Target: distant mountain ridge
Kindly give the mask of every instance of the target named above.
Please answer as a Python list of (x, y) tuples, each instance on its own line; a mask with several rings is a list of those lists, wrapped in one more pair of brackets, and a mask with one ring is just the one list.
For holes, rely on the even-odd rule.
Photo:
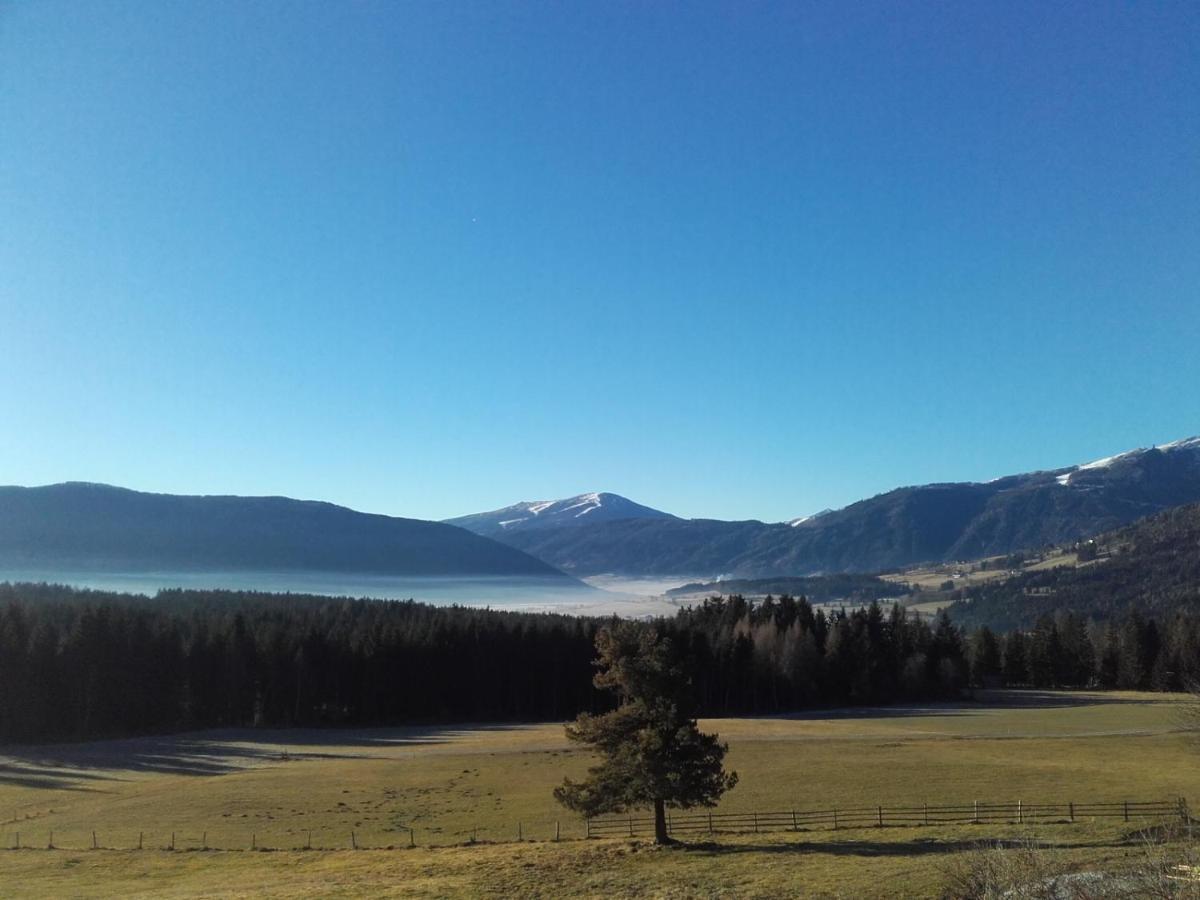
[(1200, 500), (1200, 438), (1190, 438), (1153, 447), (1138, 449), (1080, 465), (1003, 477), (987, 482), (943, 483), (901, 488), (793, 523), (734, 522), (669, 518), (615, 519), (560, 528), (550, 527), (497, 532), (495, 537), (569, 572), (584, 575), (608, 573), (633, 576), (685, 574), (714, 577), (766, 577), (880, 571), (926, 562), (985, 557), (1069, 541), (1115, 528), (1152, 513)]
[(444, 520), (446, 524), (458, 526), (488, 537), (524, 530), (575, 526), (597, 522), (630, 519), (675, 519), (672, 515), (634, 502), (617, 494), (602, 492), (592, 492), (565, 499), (548, 501), (524, 501), (501, 509)]
[(356, 572), (368, 574), (435, 576), (536, 576), (577, 583), (555, 568), (523, 552), (454, 526), (433, 522), (362, 513), (328, 503), (277, 497), (196, 496), (144, 493), (106, 485), (74, 482), (40, 487), (0, 487), (0, 566), (19, 569), (95, 569), (111, 571), (194, 571), (235, 570)]

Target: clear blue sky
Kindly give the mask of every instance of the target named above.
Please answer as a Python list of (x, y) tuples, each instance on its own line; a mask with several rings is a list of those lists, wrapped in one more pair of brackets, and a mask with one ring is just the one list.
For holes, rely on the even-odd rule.
[(1200, 4), (1179, 3), (570, 3), (82, 2), (5, 2), (0, 19), (0, 483), (37, 484), (77, 478), (169, 492), (278, 494), (326, 499), (371, 511), (434, 518), (590, 490), (611, 490), (682, 515), (781, 520), (914, 482), (975, 479), (1071, 463), (1200, 432)]

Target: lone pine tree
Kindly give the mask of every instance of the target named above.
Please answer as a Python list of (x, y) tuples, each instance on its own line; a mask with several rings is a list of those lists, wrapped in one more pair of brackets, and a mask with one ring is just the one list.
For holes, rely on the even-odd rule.
[(558, 802), (588, 817), (603, 813), (618, 813), (641, 807), (653, 807), (655, 818), (655, 841), (660, 844), (669, 843), (664, 809), (715, 805), (720, 796), (736, 784), (738, 775), (724, 771), (723, 760), (728, 747), (712, 735), (699, 732), (695, 716), (696, 707), (685, 671), (674, 658), (669, 640), (659, 637), (652, 628), (628, 622), (601, 629), (596, 635), (595, 687), (618, 693), (618, 708), (603, 715), (581, 714), (565, 727), (568, 739), (593, 747), (602, 758), (581, 782), (567, 780), (553, 792)]

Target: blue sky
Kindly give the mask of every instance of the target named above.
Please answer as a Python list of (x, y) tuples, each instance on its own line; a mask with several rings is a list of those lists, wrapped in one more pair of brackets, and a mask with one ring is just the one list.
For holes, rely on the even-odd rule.
[(1200, 432), (1200, 6), (1190, 3), (284, 3), (80, 2), (5, 3), (0, 19), (0, 483), (95, 480), (166, 492), (276, 494), (325, 499), (372, 511), (434, 519), (529, 500), (607, 489), (682, 515), (780, 520), (915, 482), (976, 479), (1062, 465)]

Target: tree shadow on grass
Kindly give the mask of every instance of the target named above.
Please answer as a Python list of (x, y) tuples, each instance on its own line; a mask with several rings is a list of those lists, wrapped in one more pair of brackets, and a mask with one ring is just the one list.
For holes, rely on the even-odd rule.
[(229, 729), (62, 744), (0, 746), (0, 783), (36, 787), (70, 788), (75, 782), (92, 779), (120, 780), (118, 773), (156, 773), (203, 776), (219, 775), (248, 768), (300, 760), (328, 759), (403, 758), (406, 750), (443, 745), (449, 746), (473, 733), (519, 731), (529, 725), (442, 725), (341, 729), (300, 728), (292, 729)]
[(59, 769), (23, 765), (18, 763), (0, 763), (0, 785), (44, 789), (94, 792), (101, 789), (80, 782), (106, 779), (105, 775), (83, 772), (75, 772), (65, 773)]
[[(1029, 841), (1010, 837), (981, 837), (968, 839), (945, 841), (934, 838), (920, 838), (908, 841), (838, 841), (820, 842), (806, 841), (784, 842), (719, 843), (714, 841), (681, 842), (675, 846), (684, 851), (718, 856), (757, 853), (784, 855), (819, 854), (868, 858), (877, 857), (903, 857), (936, 856), (982, 849), (1029, 847)], [(1114, 839), (1109, 841), (1038, 841), (1039, 848), (1049, 850), (1115, 848), (1132, 846), (1139, 841)]]

